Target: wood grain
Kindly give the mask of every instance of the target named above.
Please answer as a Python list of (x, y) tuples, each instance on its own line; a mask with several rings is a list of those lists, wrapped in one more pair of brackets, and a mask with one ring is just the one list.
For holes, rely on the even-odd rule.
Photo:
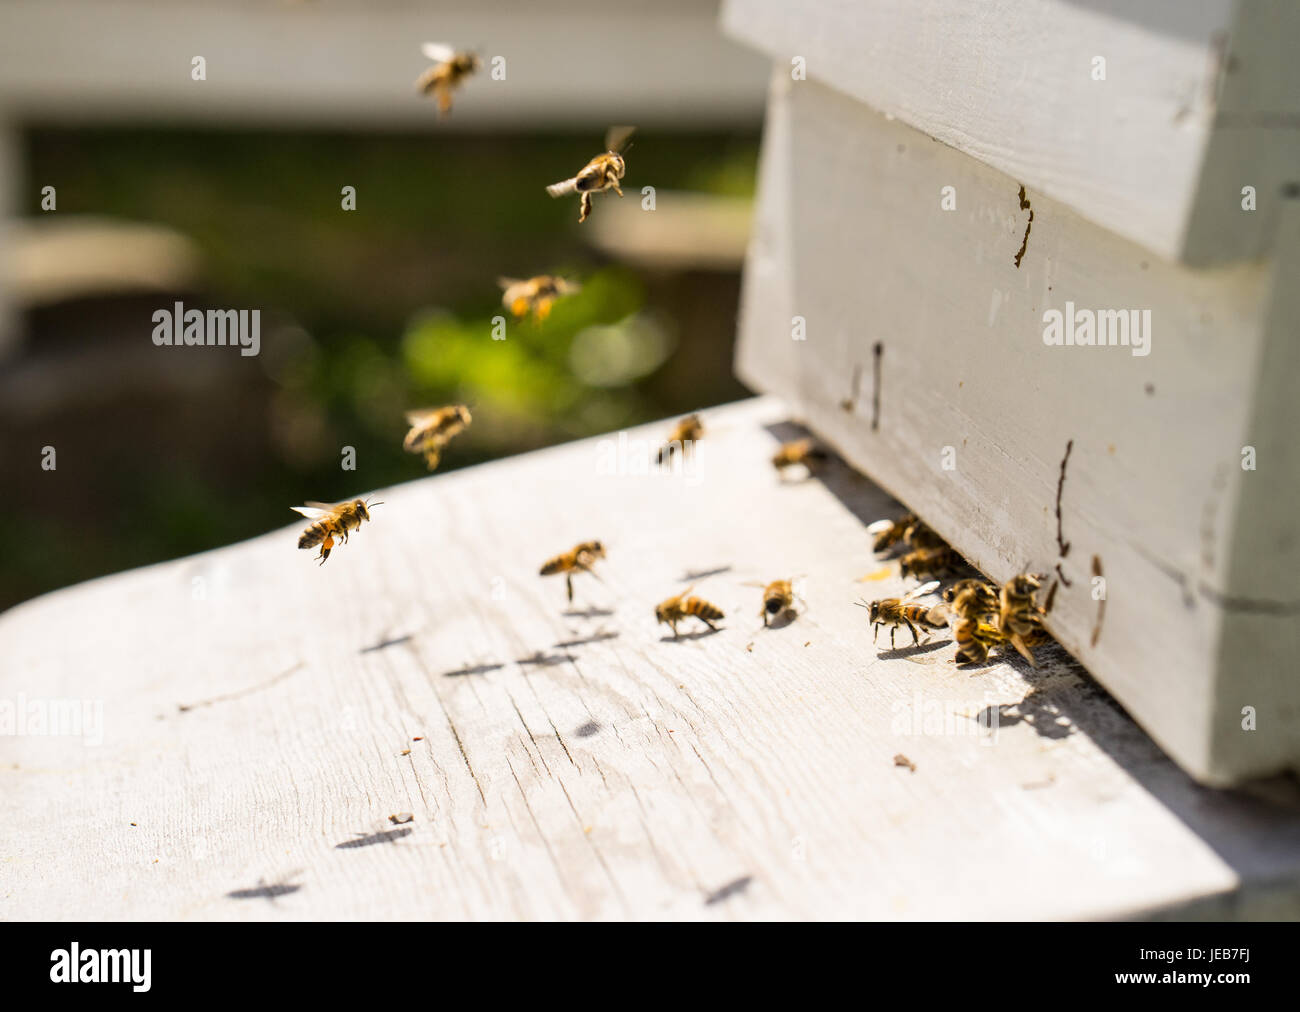
[[(1252, 260), (1271, 251), (1279, 203), (1300, 159), (1300, 71), (1290, 53), (1300, 26), (1300, 7), (1288, 0), (1142, 0), (985, 0), (975, 4), (960, 0), (814, 0), (796, 5), (776, 0), (726, 0), (721, 13), (724, 31), (773, 57), (777, 71), (790, 80), (793, 59), (802, 59), (807, 77), (1000, 170), (1091, 221), (1169, 260), (1204, 266)], [(1240, 203), (1243, 185), (1256, 187), (1258, 210), (1245, 214)], [(1105, 79), (1094, 79), (1094, 60), (1104, 60)]]
[[(944, 635), (922, 648), (877, 652), (855, 597), (898, 593), (899, 580), (854, 582), (877, 568), (863, 524), (894, 509), (887, 495), (837, 462), (815, 480), (779, 482), (767, 459), (790, 429), (779, 401), (765, 399), (707, 411), (695, 470), (660, 476), (610, 473), (612, 435), (382, 490), (385, 506), (321, 567), (295, 548), (296, 524), (239, 545), (85, 584), (22, 605), (0, 617), (0, 699), (100, 701), (104, 743), (32, 734), (0, 738), (0, 909), (5, 918), (663, 919), (1057, 917), (1299, 912), (1300, 818), (1295, 809), (1194, 786), (1060, 650), (1046, 649), (1037, 672), (1016, 661), (958, 672)], [(671, 640), (651, 609), (703, 570), (695, 590), (727, 612), (722, 632)], [(597, 579), (578, 579), (575, 613), (566, 613), (563, 580), (535, 575), (543, 559), (586, 538), (603, 538), (610, 554)], [(806, 573), (808, 609), (784, 628), (762, 629), (755, 581)], [(653, 448), (668, 423), (627, 433)], [(979, 730), (985, 708), (999, 715), (995, 728)]]
[[(1253, 264), (1202, 270), (1166, 263), (1021, 183), (818, 82), (779, 81), (771, 93), (756, 230), (746, 270), (736, 371), (752, 388), (784, 396), (796, 414), (863, 471), (917, 511), (972, 562), (999, 581), (1031, 569), (1060, 580), (1050, 621), (1055, 634), (1189, 772), (1219, 786), (1300, 767), (1300, 685), (1293, 676), (1300, 633), (1300, 528), (1292, 505), (1300, 492), (1294, 435), (1300, 414), (1291, 386), (1297, 367), (1295, 275), (1300, 268), (1300, 201), (1288, 201), (1278, 214), (1275, 256)], [(1129, 348), (1045, 345), (1044, 313), (1149, 311), (1149, 355)], [(791, 340), (793, 316), (805, 319), (804, 340)], [(1245, 729), (1243, 707), (1267, 717)], [(1246, 446), (1256, 452), (1256, 469), (1242, 469)], [(956, 194), (955, 210), (941, 206), (945, 186)]]

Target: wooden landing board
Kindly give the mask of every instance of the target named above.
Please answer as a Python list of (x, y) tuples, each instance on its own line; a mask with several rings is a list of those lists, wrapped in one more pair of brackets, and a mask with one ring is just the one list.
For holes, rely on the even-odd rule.
[[(67, 589), (0, 615), (0, 701), (23, 702), (27, 717), (57, 701), (86, 700), (103, 716), (86, 737), (0, 736), (0, 917), (25, 918), (418, 919), (1088, 918), (1136, 915), (1293, 916), (1300, 912), (1300, 810), (1194, 786), (1062, 651), (1046, 649), (1036, 672), (1018, 661), (958, 672), (946, 634), (917, 649), (878, 652), (856, 598), (900, 593), (898, 579), (854, 582), (879, 568), (862, 525), (893, 510), (884, 493), (837, 462), (819, 479), (781, 484), (768, 464), (787, 412), (777, 400), (764, 399), (704, 412), (708, 433), (693, 467), (674, 476), (633, 474), (638, 440), (649, 450), (665, 425), (578, 443), (383, 490), (372, 520), (318, 569), (289, 526), (246, 543)], [(698, 592), (727, 611), (722, 632), (673, 640), (653, 621), (652, 605), (685, 587), (693, 570)], [(602, 580), (579, 579), (577, 612), (566, 612), (562, 580), (535, 575), (545, 557), (588, 537), (606, 541)], [(808, 610), (785, 628), (761, 629), (757, 581), (806, 573)], [(997, 713), (996, 727), (980, 728), (980, 712)]]

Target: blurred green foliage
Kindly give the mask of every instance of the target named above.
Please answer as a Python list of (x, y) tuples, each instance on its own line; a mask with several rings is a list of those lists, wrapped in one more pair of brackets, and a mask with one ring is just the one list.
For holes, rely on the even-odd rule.
[[(548, 200), (543, 186), (572, 173), (599, 150), (601, 137), (588, 135), (359, 135), (216, 131), (58, 128), (27, 133), (28, 208), (38, 209), (41, 186), (57, 187), (59, 217), (93, 215), (164, 224), (193, 239), (202, 256), (206, 305), (263, 308), (263, 353), (239, 363), (239, 388), (192, 403), (160, 391), (156, 399), (105, 389), (94, 405), (72, 406), (14, 440), (58, 441), (60, 471), (18, 478), (18, 544), (0, 570), (0, 607), (81, 579), (226, 544), (291, 522), (288, 506), (306, 499), (335, 499), (424, 475), (423, 461), (402, 452), (403, 409), (462, 400), (474, 407), (475, 423), (446, 453), (443, 470), (638, 423), (744, 395), (729, 371), (738, 280), (734, 273), (644, 272), (608, 261), (586, 244), (573, 200)], [(641, 133), (628, 162), (629, 200), (643, 184), (741, 197), (753, 193), (757, 152), (755, 135)], [(492, 318), (504, 314), (497, 277), (557, 273), (583, 283), (582, 291), (559, 300), (545, 322), (508, 320), (507, 340), (492, 340)], [(137, 326), (110, 323), (98, 304), (33, 320), (33, 354), (57, 353), (65, 335), (95, 329), (95, 341), (133, 345), (148, 339), (147, 306)], [(357, 472), (340, 470), (340, 446), (356, 447)], [(343, 186), (356, 188), (356, 211), (341, 209)]]

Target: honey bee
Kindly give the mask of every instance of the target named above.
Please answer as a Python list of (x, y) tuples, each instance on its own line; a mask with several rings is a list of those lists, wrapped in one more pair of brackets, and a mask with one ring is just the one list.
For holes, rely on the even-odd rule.
[(468, 407), (460, 404), (436, 408), (422, 409), (406, 412), (406, 421), (411, 427), (404, 439), (403, 449), (411, 453), (422, 453), (425, 457), (430, 472), (438, 466), (442, 449), (452, 438), (464, 430), (472, 421)]
[(576, 192), (580, 194), (580, 223), (585, 221), (592, 211), (592, 194), (612, 189), (622, 198), (623, 193), (619, 184), (625, 173), (625, 162), (623, 154), (630, 146), (629, 141), (636, 127), (629, 126), (613, 126), (606, 134), (606, 151), (590, 160), (575, 176), (547, 187), (547, 192), (554, 198)]
[(954, 614), (962, 618), (983, 618), (997, 615), (1000, 607), (997, 588), (981, 579), (964, 579), (956, 582), (944, 590), (942, 597), (950, 606)]
[(422, 53), (435, 63), (421, 74), (416, 83), (417, 90), (424, 94), (432, 94), (437, 100), (440, 118), (449, 114), (452, 107), (452, 94), (466, 79), (479, 70), (481, 63), (478, 54), (468, 51), (458, 51), (449, 45), (440, 43), (426, 42), (421, 47)]
[(873, 552), (880, 553), (892, 549), (902, 541), (905, 533), (910, 527), (918, 521), (914, 514), (909, 513), (896, 520), (883, 519), (870, 524), (866, 529), (868, 533), (874, 535)]
[(783, 443), (771, 460), (773, 465), (783, 476), (786, 469), (793, 466), (802, 465), (811, 471), (815, 465), (827, 458), (827, 453), (817, 445), (813, 438), (804, 438)]
[(701, 438), (704, 433), (702, 422), (697, 414), (691, 414), (677, 423), (667, 441), (658, 452), (657, 461), (660, 466), (671, 460), (674, 453), (680, 451), (685, 455), (690, 447)]
[(550, 313), (553, 303), (560, 297), (575, 293), (581, 289), (580, 285), (557, 276), (549, 275), (540, 275), (524, 280), (502, 277), (497, 280), (504, 290), (502, 300), (504, 306), (520, 319), (530, 312), (538, 322), (545, 320)]
[(368, 503), (360, 498), (332, 504), (309, 501), (302, 506), (291, 508), (312, 521), (299, 538), (298, 549), (307, 549), (320, 545), (320, 565), (326, 561), (337, 537), (346, 544), (349, 531), (360, 526), (363, 521), (371, 519), (368, 506), (382, 503)]
[(931, 581), (913, 589), (901, 598), (889, 598), (870, 602), (860, 601), (854, 603), (869, 610), (869, 615), (873, 628), (873, 644), (877, 639), (879, 627), (886, 625), (890, 627), (890, 649), (895, 647), (895, 635), (899, 626), (907, 626), (914, 638), (914, 646), (920, 642), (918, 627), (943, 628), (947, 622), (947, 610), (943, 605), (929, 606), (911, 603), (915, 599), (933, 592), (939, 585), (939, 581)]
[(904, 543), (914, 550), (933, 549), (947, 547), (947, 543), (929, 526), (918, 520), (915, 520), (904, 529), (903, 538)]
[(760, 583), (747, 583), (748, 586), (763, 587), (763, 602), (760, 612), (765, 627), (769, 625), (769, 618), (775, 618), (785, 612), (794, 612), (796, 599), (799, 595), (795, 588), (796, 580), (777, 580), (765, 585)]
[(556, 556), (544, 563), (538, 574), (544, 576), (564, 573), (566, 577), (567, 598), (570, 604), (573, 600), (572, 575), (579, 570), (595, 574), (591, 567), (596, 560), (605, 558), (605, 549), (600, 541), (582, 542), (568, 552)]
[(1042, 577), (1036, 574), (1020, 574), (1005, 583), (999, 592), (999, 629), (1016, 650), (1033, 666), (1037, 666), (1028, 642), (1041, 642), (1047, 637), (1041, 621), (1043, 611), (1035, 602), (1036, 595), (1041, 586)]
[(658, 622), (669, 624), (675, 638), (678, 634), (677, 623), (692, 615), (704, 622), (712, 630), (718, 630), (713, 622), (725, 618), (724, 613), (714, 605), (698, 597), (690, 596), (690, 591), (694, 587), (688, 587), (685, 591), (658, 604), (655, 608), (655, 615)]
[(1006, 638), (995, 624), (982, 620), (980, 616), (970, 615), (959, 619), (954, 628), (954, 639), (958, 647), (955, 659), (958, 664), (967, 663), (981, 664), (986, 660), (991, 649), (1006, 642)]
[(944, 545), (939, 547), (917, 549), (906, 554), (900, 560), (900, 574), (904, 577), (913, 576), (920, 578), (938, 576), (960, 569), (966, 564), (958, 552)]

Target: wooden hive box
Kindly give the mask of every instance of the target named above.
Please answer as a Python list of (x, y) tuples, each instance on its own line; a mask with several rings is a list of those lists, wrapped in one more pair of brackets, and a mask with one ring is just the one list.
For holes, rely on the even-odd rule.
[(1300, 639), (1299, 406), (1292, 387), (1300, 370), (1300, 187), (1300, 78), (1285, 46), (1300, 36), (1300, 7), (1276, 2), (1122, 5), (1096, 0), (969, 5), (947, 0), (787, 5), (771, 0), (727, 0), (723, 28), (774, 57), (755, 232), (748, 258), (736, 368), (753, 388), (778, 394), (823, 438), (931, 524), (980, 570), (997, 581), (1027, 569), (1052, 574), (1051, 631), (1191, 775), (1216, 786), (1296, 767), (1300, 758)]

